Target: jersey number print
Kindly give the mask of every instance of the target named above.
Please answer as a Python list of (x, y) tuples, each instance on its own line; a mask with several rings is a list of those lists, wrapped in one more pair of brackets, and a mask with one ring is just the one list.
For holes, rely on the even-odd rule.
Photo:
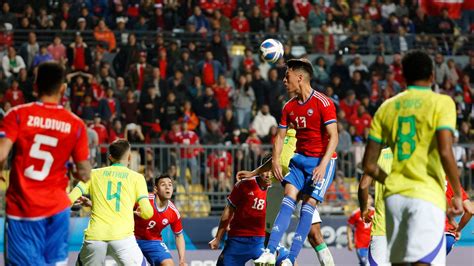
[(34, 143), (31, 147), (29, 154), (30, 157), (34, 159), (42, 160), (44, 161), (42, 169), (38, 171), (34, 169), (34, 165), (31, 165), (24, 170), (24, 175), (29, 178), (35, 180), (39, 181), (43, 181), (50, 173), (51, 167), (54, 161), (54, 158), (50, 152), (45, 151), (41, 150), (41, 145), (44, 145), (52, 147), (56, 147), (58, 143), (58, 139), (56, 138), (40, 134), (36, 134), (34, 138)]
[(416, 123), (415, 116), (402, 116), (398, 118), (398, 128), (397, 133), (398, 137), (397, 146), (397, 152), (398, 160), (402, 161), (410, 158), (416, 147), (416, 143), (414, 139), (416, 132)]
[(118, 213), (120, 210), (120, 198), (122, 182), (118, 182), (117, 184), (117, 188), (116, 193), (112, 194), (112, 181), (108, 181), (107, 190), (107, 200), (111, 200), (115, 198), (116, 200), (116, 205), (115, 209)]

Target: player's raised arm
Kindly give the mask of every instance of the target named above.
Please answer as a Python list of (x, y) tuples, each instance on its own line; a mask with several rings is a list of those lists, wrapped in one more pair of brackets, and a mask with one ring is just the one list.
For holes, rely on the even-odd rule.
[(235, 207), (228, 203), (223, 212), (220, 220), (218, 229), (215, 238), (210, 241), (209, 243), (209, 247), (214, 250), (218, 249), (219, 245), (225, 234), (229, 225), (230, 221), (231, 220), (233, 216), (235, 211)]
[(250, 178), (255, 176), (260, 175), (266, 172), (268, 172), (272, 170), (272, 158), (270, 153), (267, 157), (266, 155), (262, 160), (264, 163), (257, 168), (251, 171), (247, 171), (243, 170), (238, 172), (236, 176), (237, 180), (239, 181), (243, 179)]
[(286, 135), (287, 127), (283, 127), (279, 126), (277, 134), (273, 145), (272, 160), (272, 167), (273, 173), (276, 179), (283, 182), (282, 169), (280, 162), (280, 158), (283, 146), (283, 142)]

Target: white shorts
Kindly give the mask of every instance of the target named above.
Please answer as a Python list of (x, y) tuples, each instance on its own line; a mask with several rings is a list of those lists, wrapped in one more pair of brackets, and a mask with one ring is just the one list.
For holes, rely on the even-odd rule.
[(80, 251), (76, 265), (89, 265), (93, 266), (98, 265), (104, 265), (106, 258), (108, 255), (115, 259), (118, 265), (148, 265), (139, 247), (134, 236), (132, 236), (121, 240), (103, 241), (84, 240), (83, 244)]
[(372, 236), (371, 239), (369, 248), (368, 261), (368, 265), (371, 266), (389, 266), (390, 264), (387, 252), (387, 240), (386, 236)]
[(445, 221), (445, 212), (429, 202), (419, 199), (411, 198), (399, 195), (392, 195), (385, 199), (386, 211), (386, 228), (388, 247), (390, 262), (395, 263), (412, 263), (419, 262), (434, 265), (446, 265), (446, 260), (445, 235), (444, 233)]

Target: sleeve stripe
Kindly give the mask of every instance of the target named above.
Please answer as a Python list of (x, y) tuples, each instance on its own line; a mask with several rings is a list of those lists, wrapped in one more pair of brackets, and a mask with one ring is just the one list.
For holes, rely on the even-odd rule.
[(383, 142), (382, 140), (369, 134), (369, 137), (368, 138), (373, 141), (377, 143), (382, 144)]
[(228, 204), (229, 204), (235, 208), (236, 208), (235, 204), (233, 204), (231, 200), (229, 199), (231, 198), (227, 198)]
[(140, 196), (139, 196), (136, 201), (138, 202), (139, 201), (143, 199), (148, 199), (149, 198), (147, 194), (146, 196), (144, 195)]
[(441, 127), (437, 127), (436, 130), (436, 131), (443, 130), (449, 130), (453, 132), (455, 132), (455, 130), (450, 126), (439, 126)]
[(329, 120), (325, 122), (324, 121), (324, 125), (328, 125), (334, 123), (338, 122), (337, 121), (336, 119), (331, 119), (333, 120)]
[(278, 128), (288, 128), (288, 126), (285, 126), (280, 124), (279, 123)]
[(84, 190), (84, 187), (83, 189), (79, 183), (76, 187), (80, 190), (83, 195), (86, 194)]
[(178, 236), (176, 235), (181, 235), (183, 233), (183, 229), (178, 232), (174, 232), (175, 235)]

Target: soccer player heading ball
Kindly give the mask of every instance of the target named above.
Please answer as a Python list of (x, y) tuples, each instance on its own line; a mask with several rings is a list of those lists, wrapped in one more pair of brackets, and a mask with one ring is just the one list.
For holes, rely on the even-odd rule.
[[(292, 214), (296, 206), (297, 195), (301, 191), (303, 195), (303, 203), (299, 222), (295, 234), (288, 259), (284, 260), (282, 265), (292, 265), (300, 251), (309, 232), (316, 204), (323, 201), (325, 192), (331, 183), (335, 172), (335, 161), (334, 154), (338, 141), (335, 106), (329, 98), (311, 88), (310, 82), (313, 72), (311, 63), (305, 59), (292, 59), (287, 62), (287, 68), (284, 83), (289, 93), (295, 93), (297, 96), (288, 101), (283, 108), (281, 121), (273, 149), (272, 162), (274, 175), (285, 187), (285, 194), (280, 211), (275, 221), (267, 248), (263, 254), (254, 262), (258, 265), (275, 264), (275, 252), (282, 237), (289, 225)], [(296, 153), (290, 161), (290, 173), (283, 178), (280, 159), (283, 143), (289, 123), (295, 126), (297, 140)]]
[[(364, 172), (385, 185), (384, 193), (386, 212), (386, 234), (391, 264), (415, 263), (419, 265), (444, 265), (446, 258), (444, 228), (446, 206), (445, 191), (445, 171), (454, 193), (453, 205), (447, 214), (458, 215), (462, 212), (461, 192), (458, 171), (452, 150), (453, 134), (456, 124), (456, 111), (454, 102), (451, 97), (434, 93), (431, 89), (433, 81), (433, 62), (426, 53), (419, 51), (411, 51), (402, 59), (403, 74), (408, 86), (408, 90), (384, 102), (376, 113), (372, 124), (363, 162)], [(376, 162), (384, 145), (389, 145), (394, 155), (391, 172), (389, 176)]]

